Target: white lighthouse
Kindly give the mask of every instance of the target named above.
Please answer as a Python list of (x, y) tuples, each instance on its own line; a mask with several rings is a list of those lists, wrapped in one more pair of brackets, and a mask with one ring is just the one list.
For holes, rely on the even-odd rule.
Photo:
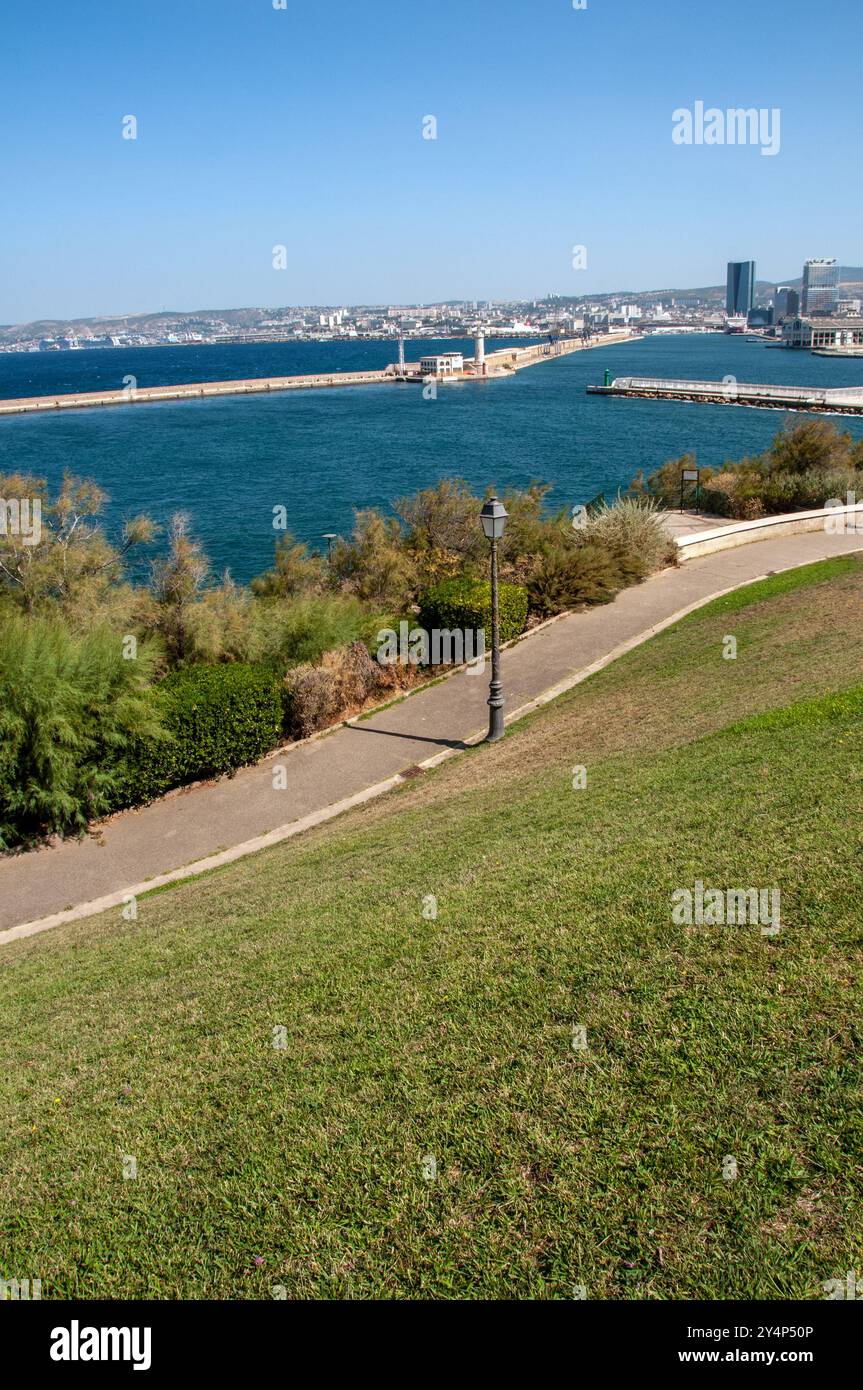
[(484, 333), (480, 329), (475, 338), (475, 370), (477, 375), (486, 375), (485, 342)]

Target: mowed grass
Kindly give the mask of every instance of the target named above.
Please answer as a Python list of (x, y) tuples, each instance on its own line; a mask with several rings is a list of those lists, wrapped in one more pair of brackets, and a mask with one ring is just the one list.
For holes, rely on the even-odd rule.
[[(860, 1081), (863, 644), (860, 639), (861, 567), (856, 561), (798, 572), (798, 585), (749, 589), (747, 605), (697, 613), (510, 732), (503, 746), (477, 749), (315, 834), (139, 903), (137, 922), (115, 913), (1, 948), (3, 1038), (0, 1274), (43, 1279), (43, 1297), (269, 1298), (282, 1285), (290, 1298), (570, 1298), (581, 1283), (590, 1298), (820, 1298), (822, 1281), (863, 1267), (860, 1211), (863, 1117)], [(699, 880), (716, 887), (779, 887), (783, 930), (766, 938), (757, 927), (676, 927), (671, 892)], [(738, 636), (738, 661), (722, 660), (722, 637)], [(587, 765), (587, 788), (572, 788), (573, 765)], [(124, 1155), (137, 1159), (137, 1178), (123, 1180)], [(722, 1177), (727, 1155), (737, 1161), (736, 1179)]]

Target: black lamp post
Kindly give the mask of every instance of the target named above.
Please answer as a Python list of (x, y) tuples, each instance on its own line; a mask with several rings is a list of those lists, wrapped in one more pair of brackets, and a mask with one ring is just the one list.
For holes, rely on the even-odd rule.
[(499, 612), (498, 595), (498, 561), (497, 546), (503, 535), (508, 514), (502, 502), (493, 496), (485, 502), (480, 515), (484, 534), (491, 544), (491, 595), (492, 617), (492, 674), (488, 703), (490, 712), (489, 729), (486, 741), (497, 741), (504, 736), (504, 701), (500, 676)]
[(338, 537), (336, 533), (323, 533), (321, 537), (327, 541), (327, 558), (330, 560), (333, 544)]

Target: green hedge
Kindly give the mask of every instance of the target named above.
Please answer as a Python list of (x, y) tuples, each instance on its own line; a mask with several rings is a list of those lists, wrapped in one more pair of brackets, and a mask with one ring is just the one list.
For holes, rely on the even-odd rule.
[(136, 741), (120, 765), (120, 785), (114, 809), (150, 801), (173, 787), (235, 771), (244, 765), (255, 762), (279, 743), (283, 728), (281, 684), (266, 668), (240, 664), (198, 666), (174, 673), (152, 689), (152, 696), (166, 733), (162, 738)]
[[(485, 630), (486, 646), (491, 647), (491, 581), (468, 578), (459, 578), (444, 581), (420, 595), (419, 625), (429, 632), (433, 630)], [(520, 586), (503, 583), (499, 585), (500, 641), (504, 642), (516, 637), (525, 629), (528, 607), (527, 590)]]

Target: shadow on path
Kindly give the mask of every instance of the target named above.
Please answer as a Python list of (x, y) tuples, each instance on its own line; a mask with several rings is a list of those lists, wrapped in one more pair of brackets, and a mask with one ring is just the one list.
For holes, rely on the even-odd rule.
[(463, 751), (472, 746), (461, 740), (451, 740), (374, 728), (367, 724), (356, 724), (349, 726), (352, 731), (369, 733), (379, 736), (391, 737), (400, 739), (445, 747)]

